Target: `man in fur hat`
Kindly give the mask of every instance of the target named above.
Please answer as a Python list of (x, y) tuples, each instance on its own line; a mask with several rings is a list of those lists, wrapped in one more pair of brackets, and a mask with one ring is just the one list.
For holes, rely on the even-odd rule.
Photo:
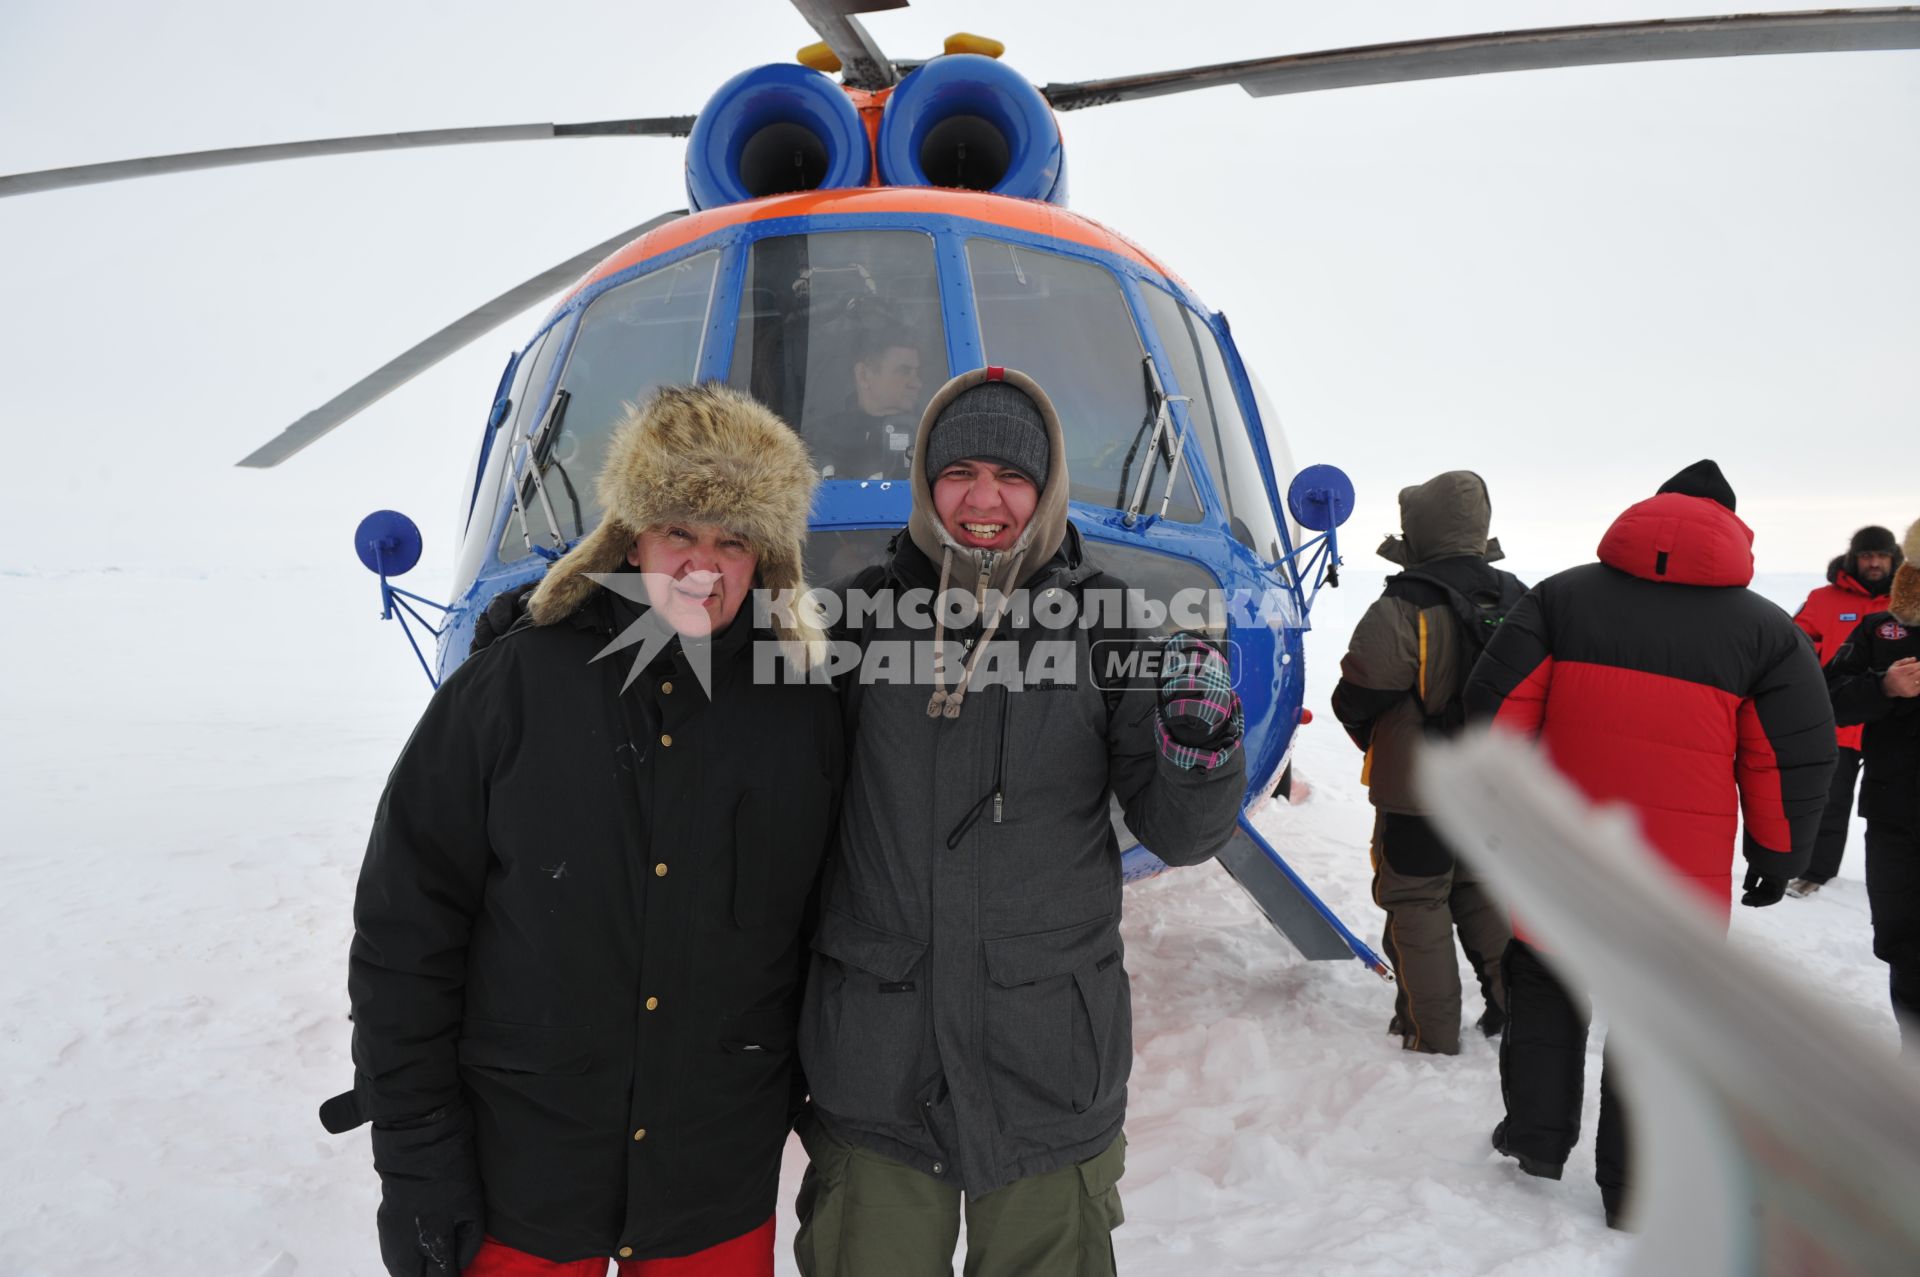
[(381, 1256), (393, 1277), (562, 1273), (575, 1264), (620, 1260), (623, 1273), (764, 1276), (771, 1273), (777, 1168), (800, 1094), (793, 1042), (804, 968), (803, 915), (832, 827), (844, 765), (838, 700), (821, 681), (755, 682), (755, 645), (777, 644), (803, 662), (822, 636), (799, 627), (756, 631), (747, 593), (798, 589), (815, 471), (794, 431), (747, 396), (716, 385), (666, 389), (617, 427), (599, 481), (601, 524), (553, 567), (530, 599), (530, 618), (466, 661), (436, 693), (393, 771), (378, 809), (358, 888), (350, 969), (356, 1087), (322, 1107), (323, 1122), (336, 1133), (372, 1121)]
[[(1100, 570), (1067, 517), (1068, 478), (1059, 419), (1041, 387), (1013, 369), (981, 368), (952, 379), (931, 400), (917, 430), (911, 520), (886, 561), (855, 576), (847, 595), (903, 604), (853, 636), (867, 653), (928, 648), (913, 601), (931, 595), (935, 623), (931, 675), (850, 685), (851, 756), (843, 819), (826, 878), (799, 1043), (813, 1102), (802, 1132), (811, 1161), (799, 1196), (798, 1261), (807, 1277), (927, 1277), (949, 1273), (964, 1211), (971, 1277), (1111, 1274), (1131, 1046), (1129, 989), (1119, 928), (1122, 878), (1108, 802), (1117, 797), (1132, 831), (1168, 864), (1198, 863), (1230, 837), (1245, 788), (1239, 707), (1218, 657), (1186, 640), (1175, 650), (1195, 657), (1160, 686), (1105, 687), (1092, 666), (1097, 630), (1045, 626), (1046, 609), (1125, 588)], [(1007, 597), (1024, 588), (1032, 609), (1011, 607)]]
[[(1823, 667), (1830, 663), (1863, 615), (1885, 609), (1889, 585), (1903, 555), (1892, 533), (1884, 527), (1867, 526), (1854, 533), (1847, 553), (1829, 565), (1828, 584), (1812, 591), (1793, 619), (1811, 638)], [(1788, 894), (1797, 897), (1810, 896), (1838, 873), (1842, 861), (1861, 762), (1861, 726), (1838, 727), (1838, 759), (1812, 857), (1806, 873), (1789, 885)]]
[(1888, 964), (1890, 993), (1905, 1052), (1920, 1053), (1920, 565), (1920, 520), (1907, 529), (1902, 547), (1905, 560), (1894, 574), (1886, 610), (1867, 615), (1856, 625), (1826, 672), (1838, 723), (1863, 724), (1862, 749), (1865, 771), (1860, 804), (1866, 823), (1867, 884), (1876, 956)]

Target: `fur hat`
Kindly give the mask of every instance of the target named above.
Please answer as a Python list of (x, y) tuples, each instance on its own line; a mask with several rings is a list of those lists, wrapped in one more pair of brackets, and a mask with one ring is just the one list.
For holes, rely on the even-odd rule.
[(1862, 553), (1877, 553), (1890, 555), (1892, 559), (1890, 572), (1898, 569), (1906, 559), (1892, 532), (1885, 527), (1870, 525), (1857, 530), (1852, 536), (1843, 566), (1844, 570), (1857, 580), (1859, 576), (1858, 559)]
[(1890, 594), (1889, 608), (1898, 620), (1909, 626), (1920, 626), (1920, 562), (1920, 521), (1916, 521), (1907, 531), (1899, 548), (1905, 559), (1894, 574)]
[[(549, 625), (572, 615), (598, 587), (589, 574), (617, 571), (640, 532), (669, 523), (717, 524), (742, 536), (757, 554), (756, 585), (770, 591), (804, 591), (803, 556), (816, 474), (801, 440), (779, 417), (749, 396), (720, 383), (662, 388), (644, 407), (632, 408), (614, 431), (596, 485), (603, 520), (551, 568), (529, 600), (528, 610), (536, 624)], [(795, 609), (792, 624), (776, 623), (776, 633), (794, 659), (813, 665), (824, 652), (824, 635)]]

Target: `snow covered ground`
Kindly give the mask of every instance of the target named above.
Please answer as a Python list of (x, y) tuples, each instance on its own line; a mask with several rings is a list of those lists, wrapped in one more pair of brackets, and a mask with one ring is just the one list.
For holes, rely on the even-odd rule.
[[(350, 1080), (344, 981), (352, 887), (374, 799), (428, 692), (398, 634), (374, 621), (375, 588), (341, 557), (338, 568), (0, 572), (0, 702), (5, 891), (0, 901), (0, 1273), (22, 1277), (116, 1270), (235, 1277), (380, 1273), (371, 1225), (377, 1192), (364, 1133), (326, 1136), (313, 1109)], [(1217, 868), (1205, 866), (1131, 889), (1126, 909), (1138, 1029), (1121, 1265), (1128, 1274), (1504, 1274), (1550, 1277), (1617, 1271), (1632, 1242), (1602, 1227), (1588, 1140), (1559, 1184), (1528, 1179), (1486, 1147), (1499, 1107), (1494, 1051), (1474, 1034), (1454, 1059), (1404, 1054), (1385, 1033), (1392, 992), (1356, 963), (1302, 963)], [(1308, 659), (1315, 723), (1301, 732), (1296, 763), (1313, 796), (1259, 818), (1283, 853), (1359, 933), (1377, 936), (1364, 847), (1371, 821), (1353, 752), (1325, 705), (1343, 639), (1380, 579), (1357, 571), (1319, 603)], [(1882, 966), (1871, 958), (1857, 826), (1842, 878), (1813, 899), (1734, 913), (1734, 943), (1775, 952), (1874, 1038), (1893, 1039)], [(1760, 587), (1791, 608), (1812, 580), (1770, 577)], [(797, 1145), (785, 1170), (781, 1265), (799, 1167)]]

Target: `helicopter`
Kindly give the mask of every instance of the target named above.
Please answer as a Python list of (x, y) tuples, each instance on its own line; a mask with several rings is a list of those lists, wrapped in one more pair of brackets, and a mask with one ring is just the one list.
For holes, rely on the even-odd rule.
[[(1327, 468), (1293, 474), (1276, 422), (1224, 323), (1156, 257), (1066, 208), (1066, 160), (1055, 112), (1232, 83), (1259, 94), (1612, 61), (1914, 46), (1920, 9), (1859, 10), (1577, 27), (1347, 49), (1036, 88), (999, 61), (993, 43), (959, 36), (926, 62), (891, 61), (856, 17), (897, 3), (795, 3), (823, 41), (797, 64), (753, 69), (730, 80), (694, 115), (576, 125), (507, 126), (245, 148), (0, 178), (0, 195), (202, 167), (360, 150), (577, 135), (687, 137), (689, 206), (596, 245), (502, 295), (344, 392), (247, 459), (275, 465), (415, 373), (582, 274), (504, 370), (464, 484), (470, 488), (453, 593), (429, 673), (443, 675), (461, 660), (475, 620), (493, 595), (531, 580), (594, 520), (590, 477), (617, 405), (669, 380), (729, 379), (766, 399), (811, 442), (831, 443), (831, 421), (847, 414), (853, 349), (873, 329), (908, 333), (923, 397), (948, 374), (989, 361), (1022, 367), (1047, 384), (1086, 436), (1070, 442), (1075, 524), (1120, 576), (1157, 594), (1197, 584), (1289, 600), (1276, 625), (1222, 624), (1220, 635), (1235, 645), (1248, 715), (1250, 799), (1269, 793), (1284, 773), (1302, 711), (1301, 644), (1316, 589), (1337, 580), (1337, 526), (1353, 505), (1351, 487)], [(811, 579), (825, 581), (874, 556), (907, 512), (890, 423), (882, 418), (869, 454), (833, 458), (815, 513)], [(1246, 822), (1221, 859), (1308, 958), (1356, 957), (1384, 969)], [(390, 614), (429, 602), (390, 585), (419, 544), (403, 523), (379, 520), (356, 543), (378, 570)], [(1126, 837), (1128, 877), (1151, 877), (1161, 866)]]

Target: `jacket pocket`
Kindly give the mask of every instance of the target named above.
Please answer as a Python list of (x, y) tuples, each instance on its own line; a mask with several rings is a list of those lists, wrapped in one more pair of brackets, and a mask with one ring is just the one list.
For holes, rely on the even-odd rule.
[(462, 1026), (462, 1035), (457, 1044), (457, 1057), (461, 1066), (499, 1072), (546, 1076), (568, 1076), (586, 1073), (593, 1060), (593, 1033), (589, 1028), (531, 1026), (469, 1018)]
[(930, 1079), (926, 993), (921, 969), (926, 943), (891, 933), (829, 908), (823, 912), (813, 945), (816, 955), (809, 978), (799, 1037), (801, 1060), (814, 1101), (826, 1112), (851, 1120), (882, 1125), (917, 1122), (916, 1097)]
[(987, 1071), (1003, 1129), (1010, 1132), (1065, 1120), (1111, 1103), (1123, 1090), (1131, 1065), (1130, 997), (1116, 920), (1110, 916), (1052, 931), (983, 941), (990, 983), (985, 997)]
[(782, 788), (755, 788), (743, 794), (735, 810), (733, 834), (735, 859), (734, 918), (739, 928), (748, 929), (776, 925), (797, 927), (811, 891), (831, 832), (828, 826), (832, 803), (829, 785), (803, 762), (799, 773), (789, 778)]

